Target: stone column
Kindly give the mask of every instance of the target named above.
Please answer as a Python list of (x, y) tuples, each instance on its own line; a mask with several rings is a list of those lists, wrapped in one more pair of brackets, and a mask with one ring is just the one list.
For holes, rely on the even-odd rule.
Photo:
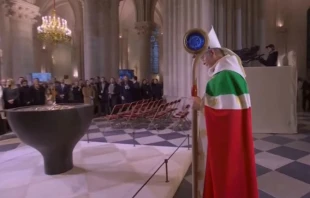
[(12, 76), (11, 66), (10, 61), (11, 61), (10, 54), (11, 50), (10, 49), (10, 20), (8, 16), (7, 18), (7, 11), (6, 4), (1, 4), (0, 2), (1, 7), (0, 8), (1, 9), (0, 16), (0, 30), (1, 44), (2, 54), (1, 73), (1, 79), (7, 78)]
[[(169, 0), (163, 1), (164, 5), (164, 11), (163, 42), (164, 45), (163, 50), (163, 56), (165, 70), (164, 73), (164, 94), (169, 98), (191, 97), (192, 73), (192, 65), (193, 57), (184, 50), (183, 43), (184, 34), (189, 30), (193, 28), (201, 28), (207, 33), (210, 29), (212, 21), (211, 0)], [(197, 69), (198, 86), (199, 92), (198, 94), (202, 96), (205, 91), (206, 82), (208, 79), (207, 68), (201, 64)], [(198, 178), (193, 178), (193, 183), (200, 184), (195, 187), (202, 187), (204, 178), (203, 169), (204, 166), (202, 162), (199, 162)], [(200, 159), (199, 160), (204, 161), (206, 155), (200, 149), (199, 152), (192, 155)], [(200, 141), (205, 148), (205, 133), (201, 133), (201, 129), (199, 126), (199, 131), (194, 132), (200, 133), (199, 138), (203, 141)], [(200, 192), (194, 191), (192, 197), (199, 198), (202, 193), (202, 188), (200, 188)], [(197, 146), (197, 140), (193, 140), (194, 144)], [(206, 124), (202, 122), (201, 126)], [(203, 120), (202, 116), (200, 120)]]
[(155, 26), (155, 24), (151, 22), (147, 22), (143, 21), (141, 22), (137, 22), (135, 26), (135, 27), (140, 38), (139, 41), (139, 48), (140, 52), (139, 61), (139, 70), (137, 71), (137, 75), (140, 79), (147, 78), (151, 78), (152, 76), (151, 67), (150, 62), (151, 64), (151, 55), (150, 57), (151, 51), (151, 40), (150, 40), (152, 32)]
[(129, 64), (128, 55), (128, 30), (123, 30), (121, 35), (120, 38), (120, 44), (119, 42), (120, 47), (119, 52), (120, 50), (120, 55), (119, 53), (120, 59), (120, 66), (119, 64), (120, 69), (128, 69)]
[(49, 69), (49, 59), (51, 59), (49, 55), (50, 55), (48, 50), (43, 46), (44, 47), (40, 47), (40, 49), (38, 49), (36, 53), (37, 53), (39, 57), (37, 61), (39, 62), (37, 62), (40, 67), (40, 72), (47, 72), (51, 71)]
[(100, 66), (99, 57), (101, 52), (100, 48), (99, 35), (98, 21), (99, 17), (97, 10), (98, 5), (96, 1), (84, 1), (83, 11), (84, 39), (84, 75), (85, 79), (88, 79), (97, 76), (100, 72)]
[(123, 34), (122, 32), (120, 37), (119, 35), (119, 67), (120, 69), (124, 69), (123, 62), (123, 49), (124, 51), (123, 46), (124, 41)]
[[(109, 67), (111, 68), (110, 73), (110, 77), (118, 77), (119, 75), (119, 34), (120, 36), (119, 27), (119, 4), (120, 0), (110, 0), (111, 2), (110, 13), (110, 17), (105, 20), (109, 20), (110, 24), (110, 34), (109, 36), (105, 38), (111, 42), (111, 46), (109, 47), (110, 53), (109, 57), (110, 59), (110, 65), (103, 64), (104, 67)], [(105, 51), (109, 50), (107, 49), (107, 47)]]
[[(32, 72), (36, 72), (35, 69), (34, 60), (33, 25), (35, 21), (34, 19), (39, 15), (39, 8), (31, 3), (21, 0), (10, 0), (5, 3), (6, 15), (9, 19), (9, 34), (6, 39), (10, 38), (10, 48), (7, 42), (7, 50), (5, 59), (8, 59), (5, 66), (11, 68), (11, 71), (7, 68), (3, 70), (6, 77), (11, 77), (15, 79), (21, 76), (25, 76)], [(8, 28), (8, 26), (5, 27)]]
[(162, 33), (158, 36), (159, 48), (159, 71), (160, 81), (163, 81), (164, 70), (163, 59), (163, 33)]
[(215, 29), (217, 33), (219, 41), (220, 41), (223, 46), (226, 46), (226, 28), (227, 16), (226, 1), (224, 0), (217, 0), (215, 6), (216, 4), (215, 8), (216, 12), (215, 11), (216, 22)]
[(140, 59), (139, 63), (138, 74), (137, 74), (140, 79), (145, 78), (150, 78), (152, 77), (151, 66), (151, 50), (151, 42), (150, 40), (152, 32), (156, 26), (155, 27), (154, 18), (154, 14), (155, 8), (157, 1), (155, 0), (134, 0), (136, 6), (137, 12), (137, 22), (135, 26), (135, 28), (137, 31), (140, 38), (139, 42), (140, 48)]
[(277, 1), (261, 0), (260, 1), (259, 11), (260, 15), (259, 17), (260, 29), (260, 40), (261, 52), (264, 53), (265, 51), (265, 46), (271, 43), (275, 44), (276, 39), (277, 41), (276, 29), (277, 25), (276, 16), (277, 12), (276, 11), (277, 5)]
[(85, 77), (86, 79), (97, 76), (116, 77), (118, 76), (119, 58), (119, 16), (119, 0), (102, 0), (98, 1), (85, 1), (84, 4), (84, 63)]
[[(163, 39), (163, 56), (164, 76), (163, 74), (164, 82), (164, 94), (169, 96), (184, 97), (189, 97), (191, 93), (192, 71), (192, 56), (185, 51), (183, 45), (183, 39), (184, 35), (189, 29), (196, 28), (202, 28), (205, 32), (209, 32), (212, 22), (212, 9), (210, 0), (194, 0), (190, 1), (186, 0), (172, 0), (168, 1), (164, 1), (164, 6), (165, 10), (164, 14)], [(207, 79), (206, 69), (202, 64), (199, 69), (198, 79), (199, 77), (199, 89), (202, 95), (203, 94)]]
[[(3, 63), (3, 51), (0, 47), (0, 70), (1, 70)], [(3, 73), (1, 71), (0, 76), (3, 76), (1, 74)]]
[(235, 36), (235, 45), (236, 49), (242, 49), (242, 11), (241, 0), (236, 0), (235, 5), (235, 31), (236, 29)]
[(75, 29), (74, 32), (72, 39), (73, 40), (72, 45), (72, 52), (71, 56), (72, 64), (72, 71), (69, 75), (73, 77), (74, 78), (79, 78), (83, 75), (80, 74), (82, 73), (80, 70), (81, 67), (80, 66), (82, 57), (81, 56), (81, 44), (82, 46), (81, 40), (82, 42), (81, 35), (82, 30)]
[(266, 34), (265, 29), (266, 29), (265, 27), (267, 23), (266, 24), (266, 19), (264, 5), (264, 0), (260, 0), (262, 1), (259, 1), (259, 5), (258, 9), (259, 14), (258, 18), (259, 28), (259, 33), (260, 37), (259, 44), (261, 46), (261, 50), (265, 45), (266, 47)]

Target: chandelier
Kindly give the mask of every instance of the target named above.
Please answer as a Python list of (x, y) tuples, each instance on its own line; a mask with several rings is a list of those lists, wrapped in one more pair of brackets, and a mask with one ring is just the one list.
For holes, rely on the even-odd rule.
[(41, 25), (37, 27), (38, 34), (38, 38), (44, 42), (47, 43), (67, 43), (71, 41), (71, 31), (68, 27), (67, 24), (67, 20), (63, 19), (56, 15), (55, 2), (55, 0), (54, 1), (54, 8), (51, 15), (49, 16), (43, 16), (42, 19), (42, 23)]

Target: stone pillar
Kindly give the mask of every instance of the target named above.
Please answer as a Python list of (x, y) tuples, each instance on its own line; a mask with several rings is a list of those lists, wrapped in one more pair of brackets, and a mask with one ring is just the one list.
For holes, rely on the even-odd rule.
[(247, 47), (253, 47), (253, 45), (260, 45), (260, 15), (260, 7), (263, 0), (219, 0), (214, 2), (214, 18), (215, 16), (214, 25), (216, 31), (217, 31), (219, 39), (223, 47), (224, 46), (233, 49), (239, 49)]
[(235, 36), (235, 45), (236, 49), (242, 49), (242, 11), (241, 0), (236, 0), (235, 9), (235, 31), (236, 29)]
[(159, 37), (158, 35), (159, 49), (159, 71), (160, 81), (163, 81), (164, 70), (163, 59), (163, 33), (160, 33)]
[(5, 53), (4, 59), (7, 59), (3, 69), (3, 77), (10, 77), (16, 79), (21, 76), (26, 76), (30, 73), (35, 72), (33, 41), (33, 25), (35, 21), (34, 19), (39, 15), (39, 8), (31, 3), (21, 0), (8, 0), (4, 5), (6, 13), (6, 17), (9, 17), (9, 19), (5, 25), (6, 37), (10, 43), (6, 43)]
[(109, 48), (111, 53), (110, 54), (109, 59), (110, 57), (110, 65), (104, 65), (104, 67), (110, 67), (111, 69), (110, 73), (110, 77), (118, 77), (119, 75), (119, 34), (120, 36), (119, 27), (119, 4), (120, 0), (110, 0), (111, 2), (110, 13), (110, 17), (105, 20), (109, 20), (110, 24), (110, 35), (104, 39), (110, 40), (111, 44)]
[[(3, 63), (3, 51), (0, 47), (0, 70), (1, 70)], [(1, 74), (0, 72), (0, 76), (3, 76)]]
[(139, 68), (136, 75), (141, 79), (148, 78), (149, 80), (152, 76), (151, 67), (151, 55), (150, 57), (151, 51), (151, 35), (153, 30), (155, 26), (155, 24), (151, 22), (147, 22), (143, 21), (141, 22), (137, 22), (135, 26), (136, 29), (140, 39), (139, 40), (139, 48), (140, 52), (139, 61)]
[(74, 32), (72, 39), (73, 40), (72, 45), (72, 52), (71, 56), (72, 64), (72, 71), (69, 75), (71, 76), (69, 77), (77, 78), (81, 77), (80, 65), (81, 61), (81, 30), (75, 29)]
[(40, 72), (48, 72), (50, 71), (49, 64), (49, 59), (51, 59), (50, 56), (49, 51), (45, 48), (47, 47), (40, 47), (42, 48), (38, 49), (36, 53), (38, 53), (39, 57), (38, 59), (38, 63), (40, 67)]
[(258, 10), (259, 8), (259, 14), (258, 18), (259, 28), (260, 41), (259, 45), (261, 46), (262, 49), (265, 45), (266, 47), (266, 34), (265, 29), (266, 29), (265, 27), (267, 23), (266, 24), (266, 19), (264, 5), (264, 0), (260, 0), (262, 1), (259, 1), (259, 5)]
[(259, 45), (260, 43), (260, 13), (260, 8), (261, 0), (253, 0), (253, 7), (252, 5), (253, 13), (253, 21), (252, 23), (254, 24), (252, 30), (253, 28), (253, 41), (252, 45)]
[(152, 32), (156, 26), (155, 27), (154, 18), (154, 14), (155, 8), (157, 1), (155, 0), (134, 0), (136, 6), (137, 12), (137, 22), (135, 26), (135, 28), (137, 31), (140, 38), (139, 42), (140, 48), (140, 52), (139, 65), (137, 74), (140, 79), (145, 78), (150, 78), (152, 77), (151, 66), (151, 50), (151, 40), (150, 40)]
[(128, 55), (128, 30), (123, 30), (119, 40), (120, 40), (119, 46), (120, 46), (119, 50), (120, 52), (119, 57), (120, 55), (120, 61), (119, 68), (122, 69), (128, 69), (129, 64)]
[(224, 0), (217, 0), (215, 4), (215, 10), (216, 10), (215, 14), (216, 22), (215, 29), (217, 33), (219, 41), (220, 41), (223, 46), (226, 46), (226, 22), (227, 16), (226, 1)]
[(88, 79), (97, 76), (116, 77), (118, 76), (119, 58), (119, 8), (119, 0), (103, 0), (99, 1), (85, 1), (84, 4), (84, 62), (85, 78)]
[(1, 9), (0, 16), (0, 29), (1, 45), (2, 53), (1, 74), (1, 79), (10, 77), (12, 76), (11, 65), (10, 60), (11, 62), (10, 54), (11, 50), (10, 49), (10, 20), (8, 16), (7, 18), (7, 11), (6, 4), (1, 4), (0, 2), (1, 7), (0, 8)]
[[(164, 94), (169, 98), (191, 97), (192, 73), (192, 65), (193, 57), (184, 50), (183, 43), (184, 34), (189, 30), (193, 28), (202, 28), (206, 33), (209, 32), (212, 22), (212, 15), (211, 0), (169, 0), (163, 1), (164, 5), (164, 9), (163, 44), (164, 44), (163, 51), (163, 56), (165, 70), (164, 73)], [(205, 87), (208, 79), (207, 68), (201, 64), (197, 69), (197, 75), (199, 94), (201, 97), (205, 92)], [(200, 169), (198, 170), (199, 178), (193, 178), (193, 182), (198, 182), (198, 188), (203, 186), (204, 178), (203, 170), (205, 166), (201, 161), (205, 161), (206, 154), (203, 154), (199, 146), (199, 152), (192, 155), (197, 157), (198, 154)], [(194, 131), (201, 134), (198, 135), (202, 144), (202, 148), (205, 148), (205, 132), (199, 126), (199, 131)], [(199, 189), (199, 195), (197, 195), (198, 192), (193, 191), (193, 197), (201, 198), (202, 192), (202, 188)], [(201, 126), (205, 126), (205, 122), (200, 122)], [(197, 140), (193, 140), (194, 144), (197, 146)], [(200, 120), (204, 120), (202, 116)]]
[(99, 36), (98, 21), (99, 18), (97, 10), (97, 1), (85, 1), (84, 4), (83, 14), (84, 36), (84, 73), (85, 79), (88, 79), (93, 77), (99, 74), (100, 73), (99, 60), (100, 53)]
[[(185, 51), (183, 45), (183, 39), (184, 35), (189, 29), (196, 28), (201, 28), (207, 32), (209, 31), (212, 23), (212, 9), (210, 0), (194, 0), (190, 1), (186, 0), (172, 0), (168, 1), (164, 1), (164, 6), (165, 10), (164, 14), (163, 39), (163, 58), (164, 72), (163, 76), (164, 80), (164, 94), (169, 96), (182, 97), (189, 97), (191, 93), (192, 71), (192, 56)], [(206, 72), (208, 70), (202, 65), (198, 68), (199, 74), (198, 73), (199, 83), (199, 91), (203, 94), (208, 76)]]

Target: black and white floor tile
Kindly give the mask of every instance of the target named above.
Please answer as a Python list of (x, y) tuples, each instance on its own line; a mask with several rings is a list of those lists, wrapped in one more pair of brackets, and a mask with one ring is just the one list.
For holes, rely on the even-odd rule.
[[(299, 133), (291, 135), (269, 134), (254, 134), (254, 141), (256, 157), (257, 176), (259, 187), (260, 198), (310, 198), (310, 114), (299, 114)], [(104, 126), (103, 121), (94, 121), (89, 129), (89, 141), (100, 142), (117, 143), (143, 145), (167, 146), (178, 147), (184, 140), (183, 148), (188, 146), (188, 140), (184, 141), (189, 135), (190, 131), (175, 131), (171, 129), (159, 130), (147, 130), (144, 128), (135, 129), (135, 137), (133, 138), (132, 129), (112, 129)], [(17, 148), (22, 146), (19, 140), (12, 133), (4, 136), (0, 136), (0, 153)], [(190, 167), (174, 198), (187, 198), (191, 197), (191, 169)], [(83, 140), (87, 140), (87, 136), (83, 136)]]
[[(299, 133), (291, 135), (269, 134), (254, 134), (254, 143), (256, 158), (257, 177), (259, 188), (259, 194), (260, 198), (310, 198), (310, 114), (299, 114)], [(191, 167), (187, 173), (174, 198), (184, 198), (191, 197)]]

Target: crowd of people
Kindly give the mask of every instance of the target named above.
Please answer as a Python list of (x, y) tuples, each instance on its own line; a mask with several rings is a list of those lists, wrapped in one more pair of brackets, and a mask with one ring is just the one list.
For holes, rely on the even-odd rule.
[(105, 115), (110, 113), (114, 105), (124, 103), (128, 103), (144, 99), (148, 99), (152, 98), (156, 100), (162, 98), (163, 92), (163, 87), (156, 78), (150, 82), (146, 79), (142, 79), (142, 83), (139, 83), (137, 77), (130, 79), (126, 76), (117, 80), (114, 78), (110, 78), (109, 82), (103, 77), (98, 77), (87, 80), (77, 80), (72, 83), (69, 83), (65, 80), (58, 81), (55, 79), (51, 82), (40, 82), (39, 79), (33, 79), (31, 85), (24, 77), (20, 77), (17, 84), (11, 79), (1, 80), (0, 95), (2, 104), (1, 105), (4, 109), (8, 109), (25, 106), (51, 104), (79, 103), (94, 104), (94, 113), (97, 115)]

